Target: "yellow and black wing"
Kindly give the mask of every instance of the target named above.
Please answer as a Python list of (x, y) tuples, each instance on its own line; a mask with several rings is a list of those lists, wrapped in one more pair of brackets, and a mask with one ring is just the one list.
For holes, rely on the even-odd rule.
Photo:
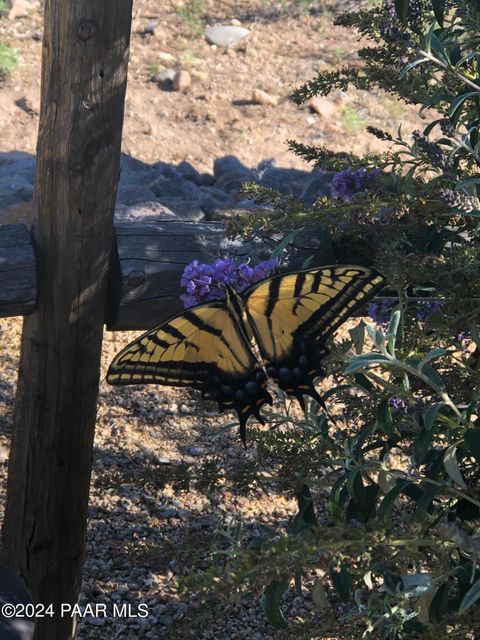
[(323, 375), (321, 361), (329, 353), (325, 343), (327, 338), (349, 317), (357, 311), (385, 286), (385, 278), (372, 269), (360, 266), (336, 265), (278, 275), (254, 285), (244, 292), (245, 311), (268, 374), (286, 392), (296, 397), (303, 407), (303, 394), (308, 394), (323, 404), (322, 400), (315, 390), (313, 382), (315, 378)]
[(261, 420), (259, 409), (265, 403), (271, 403), (272, 399), (266, 388), (266, 377), (252, 351), (240, 324), (225, 302), (217, 301), (193, 307), (179, 314), (163, 324), (137, 338), (116, 355), (109, 368), (106, 381), (113, 385), (156, 383), (172, 386), (188, 386), (201, 391), (204, 397), (218, 401), (220, 410), (231, 408), (237, 410), (240, 420), (242, 440), (245, 438), (245, 425), (248, 418), (252, 414)]

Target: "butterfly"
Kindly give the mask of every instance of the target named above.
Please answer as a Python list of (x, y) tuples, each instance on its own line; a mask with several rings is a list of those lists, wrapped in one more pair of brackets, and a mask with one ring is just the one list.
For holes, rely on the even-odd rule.
[[(217, 400), (220, 411), (233, 409), (238, 413), (241, 439), (245, 445), (247, 419), (253, 415), (263, 424), (260, 408), (273, 402), (267, 387), (267, 379), (271, 378), (283, 391), (297, 399), (304, 409), (304, 395), (308, 395), (325, 407), (323, 400), (314, 387), (315, 379), (324, 375), (322, 360), (330, 353), (325, 342), (345, 320), (356, 312), (385, 286), (385, 278), (371, 268), (349, 265), (333, 265), (276, 275), (254, 284), (241, 293), (225, 285), (225, 300), (217, 300), (191, 307), (137, 338), (116, 355), (107, 372), (107, 382), (112, 385), (142, 384), (151, 383), (182, 387), (187, 386), (201, 391), (203, 398)], [(260, 354), (260, 362), (252, 347), (253, 343)]]

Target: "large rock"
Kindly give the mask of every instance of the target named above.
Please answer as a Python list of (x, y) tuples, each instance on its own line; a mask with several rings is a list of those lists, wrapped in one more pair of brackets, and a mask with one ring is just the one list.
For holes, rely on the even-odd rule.
[(186, 179), (179, 173), (168, 177), (162, 174), (150, 183), (150, 188), (156, 196), (160, 198), (165, 197), (188, 197), (193, 196), (198, 187), (190, 181)]
[(263, 186), (274, 189), (286, 195), (297, 194), (304, 186), (309, 177), (309, 173), (295, 169), (287, 169), (270, 166), (260, 173), (260, 177), (257, 181)]
[(117, 193), (117, 202), (128, 205), (130, 205), (141, 202), (150, 201), (154, 201), (156, 198), (155, 194), (148, 186), (144, 185), (128, 184), (124, 185), (120, 183)]
[(168, 207), (157, 201), (148, 201), (131, 205), (131, 206), (120, 204), (116, 207), (115, 214), (115, 222), (132, 222), (139, 221), (139, 222), (167, 220), (176, 220), (176, 214), (168, 208)]
[(205, 32), (205, 37), (208, 42), (213, 45), (228, 47), (232, 47), (240, 42), (249, 35), (250, 31), (244, 27), (238, 26), (225, 25), (215, 24), (216, 25), (206, 27)]
[(186, 221), (197, 222), (205, 219), (204, 213), (199, 205), (195, 200), (182, 198), (168, 197), (163, 197), (158, 199), (160, 203), (174, 213), (177, 219)]
[(305, 185), (304, 190), (300, 193), (300, 197), (307, 207), (311, 207), (320, 196), (326, 196), (330, 195), (330, 185), (333, 174), (332, 172), (326, 172), (318, 170), (313, 171)]
[(31, 182), (20, 174), (13, 173), (12, 175), (5, 175), (0, 178), (0, 210), (14, 204), (31, 200), (33, 196), (34, 187)]

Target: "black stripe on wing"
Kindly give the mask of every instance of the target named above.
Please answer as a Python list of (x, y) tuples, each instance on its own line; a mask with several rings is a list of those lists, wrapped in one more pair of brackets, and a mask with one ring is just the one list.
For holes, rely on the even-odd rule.
[(250, 415), (254, 415), (261, 423), (260, 409), (264, 404), (273, 402), (266, 388), (266, 377), (251, 349), (249, 342), (238, 319), (225, 302), (219, 301), (188, 309), (156, 328), (147, 332), (129, 344), (112, 361), (107, 374), (107, 382), (113, 385), (154, 383), (181, 387), (188, 386), (201, 391), (204, 397), (218, 402), (220, 410), (235, 409), (239, 416), (241, 438), (245, 442), (246, 423)]

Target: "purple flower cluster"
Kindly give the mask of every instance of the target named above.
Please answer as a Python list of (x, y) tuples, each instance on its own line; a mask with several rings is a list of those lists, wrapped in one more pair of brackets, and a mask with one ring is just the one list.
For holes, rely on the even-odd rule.
[(448, 159), (441, 147), (436, 143), (430, 141), (429, 138), (418, 130), (412, 131), (412, 136), (414, 140), (414, 147), (426, 156), (433, 166), (438, 168), (445, 172), (449, 169)]
[(368, 314), (372, 320), (383, 327), (387, 327), (390, 319), (391, 303), (385, 300), (380, 303), (368, 303)]
[(390, 398), (389, 399), (388, 403), (392, 408), (392, 409), (400, 413), (406, 413), (408, 409), (408, 404), (403, 398), (395, 396), (394, 396)]
[(474, 204), (471, 197), (463, 193), (446, 188), (441, 188), (438, 193), (441, 200), (448, 206), (453, 209), (466, 212), (471, 212), (474, 208)]
[(200, 263), (197, 259), (185, 267), (181, 280), (181, 286), (186, 288), (187, 293), (180, 296), (185, 308), (213, 300), (225, 298), (225, 286), (229, 286), (239, 292), (243, 291), (252, 284), (269, 277), (274, 273), (279, 263), (278, 259), (272, 259), (259, 263), (253, 268), (245, 263), (236, 265), (232, 259), (217, 259), (214, 264)]
[(381, 173), (378, 169), (368, 171), (364, 168), (356, 170), (350, 167), (334, 174), (330, 186), (331, 196), (334, 198), (350, 202), (357, 193), (367, 190), (373, 186)]

